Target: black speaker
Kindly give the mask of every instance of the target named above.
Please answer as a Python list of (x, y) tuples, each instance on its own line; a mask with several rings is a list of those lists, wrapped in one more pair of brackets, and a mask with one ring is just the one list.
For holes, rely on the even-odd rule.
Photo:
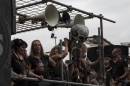
[(11, 26), (11, 35), (16, 34), (16, 7), (15, 2), (16, 4), (15, 0), (11, 0), (11, 24), (10, 22)]
[(12, 21), (11, 17), (12, 19), (12, 0), (0, 0), (0, 86), (11, 86), (11, 65), (10, 67), (11, 57), (10, 59), (11, 55), (10, 56), (11, 52), (11, 45), (10, 47), (11, 39), (11, 29), (12, 25), (11, 25), (13, 21)]
[[(99, 57), (98, 47), (92, 47), (94, 48), (89, 48), (87, 54), (88, 59), (89, 57), (89, 60), (93, 62), (97, 60)], [(97, 64), (91, 67), (91, 68), (95, 70), (97, 73), (99, 69), (99, 64)]]

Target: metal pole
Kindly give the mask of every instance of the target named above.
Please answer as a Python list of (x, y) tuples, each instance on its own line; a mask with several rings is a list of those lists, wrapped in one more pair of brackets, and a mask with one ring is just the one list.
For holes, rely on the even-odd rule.
[[(102, 86), (100, 85), (96, 85), (90, 84), (78, 83), (72, 82), (62, 81), (54, 80), (53, 80), (44, 79), (40, 81), (44, 81), (47, 82), (56, 83), (67, 84), (71, 84), (79, 86), (79, 85), (82, 86)], [(38, 81), (40, 80), (37, 78), (24, 77), (23, 80)]]
[(100, 22), (101, 34), (101, 51), (102, 59), (101, 57), (102, 63), (102, 70), (103, 68), (102, 72), (103, 76), (103, 81), (105, 81), (105, 75), (104, 71), (105, 73), (104, 64), (104, 50), (103, 37), (103, 27), (102, 14), (100, 14), (101, 18), (100, 16)]
[[(99, 54), (99, 58), (103, 57), (101, 55), (101, 39), (100, 32), (100, 28), (98, 28), (98, 42)], [(102, 85), (103, 83), (103, 75), (102, 71), (103, 73), (102, 67), (103, 69), (102, 64), (102, 60), (101, 58), (99, 63), (100, 65), (100, 75), (99, 84)]]
[(59, 2), (52, 0), (48, 0), (51, 2), (64, 6), (72, 10), (74, 10), (84, 13), (88, 15), (90, 15), (94, 17), (101, 18), (107, 21), (114, 23), (117, 23), (115, 21), (99, 16), (101, 15), (96, 15), (92, 13), (80, 10), (80, 9), (75, 8), (70, 5), (66, 5)]
[[(27, 15), (19, 13), (16, 14), (22, 16), (27, 17)], [(19, 22), (18, 21), (18, 23), (19, 23)]]
[[(71, 41), (71, 33), (69, 31), (69, 41)], [(69, 53), (69, 59), (71, 62), (71, 50)], [(70, 44), (70, 46), (71, 46), (71, 45)]]
[[(61, 80), (63, 81), (64, 76), (63, 75), (63, 58), (61, 58), (61, 63), (60, 67), (61, 71)], [(60, 40), (60, 54), (62, 54), (62, 40)]]
[(57, 39), (56, 35), (54, 38), (55, 38), (55, 46), (56, 44), (56, 37)]
[[(69, 60), (71, 63), (71, 50), (69, 53)], [(68, 81), (70, 81), (70, 77), (69, 68), (68, 71)], [(69, 31), (69, 42), (71, 39), (71, 33)], [(70, 44), (70, 46), (71, 46), (71, 45)], [(69, 47), (68, 46), (68, 48), (69, 48)]]
[[(86, 14), (90, 15), (94, 17), (101, 18), (99, 15), (98, 15), (84, 11), (81, 10), (73, 7), (74, 10), (79, 11)], [(115, 23), (116, 23), (116, 22), (107, 18), (103, 18), (101, 19), (103, 19), (110, 22)]]
[(56, 36), (55, 38), (55, 46), (56, 44)]

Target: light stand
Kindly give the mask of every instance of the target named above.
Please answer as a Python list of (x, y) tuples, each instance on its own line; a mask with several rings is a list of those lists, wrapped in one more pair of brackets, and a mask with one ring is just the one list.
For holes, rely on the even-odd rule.
[(57, 39), (56, 35), (54, 38), (55, 38), (55, 46), (56, 44), (56, 37)]

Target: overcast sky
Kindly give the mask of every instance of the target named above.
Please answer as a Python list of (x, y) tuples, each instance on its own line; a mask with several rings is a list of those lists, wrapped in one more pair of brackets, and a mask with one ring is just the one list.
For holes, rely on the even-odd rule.
[[(116, 45), (120, 45), (121, 42), (130, 42), (130, 0), (55, 0), (68, 5), (71, 5), (76, 8), (83, 10), (87, 12), (92, 12), (97, 15), (101, 14), (106, 18), (116, 21), (116, 23), (112, 23), (104, 20), (103, 23), (103, 30), (104, 38), (105, 38), (111, 42)], [(47, 27), (42, 29), (28, 32), (23, 33), (19, 33), (15, 35), (12, 36), (11, 39), (18, 38), (20, 38), (24, 40), (28, 43), (28, 47), (27, 49), (29, 54), (31, 42), (36, 39), (40, 40), (43, 46), (45, 52), (47, 52), (51, 50), (51, 49), (55, 44), (55, 39), (50, 38), (52, 32), (48, 31)], [(96, 35), (97, 35), (98, 31), (98, 27), (100, 27), (100, 20), (96, 18), (92, 18), (94, 19), (85, 20), (85, 26), (87, 26), (89, 30), (89, 36)], [(57, 38), (56, 42), (59, 43), (60, 38), (61, 39), (63, 40), (64, 37), (67, 37), (68, 39), (69, 34), (67, 33), (71, 30), (68, 28), (69, 29), (63, 28), (58, 28), (56, 32), (55, 30), (55, 35)], [(65, 58), (68, 59), (68, 58), (69, 57)]]

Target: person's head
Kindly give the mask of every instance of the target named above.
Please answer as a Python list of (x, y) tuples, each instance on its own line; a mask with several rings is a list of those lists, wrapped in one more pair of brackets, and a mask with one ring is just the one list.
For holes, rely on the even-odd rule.
[(50, 52), (50, 56), (54, 55), (58, 53), (60, 53), (60, 47), (61, 46), (57, 45), (53, 47)]
[(44, 55), (44, 51), (40, 41), (38, 40), (34, 40), (31, 45), (31, 48), (30, 55), (33, 56), (37, 54), (40, 54), (41, 56)]
[(65, 60), (65, 64), (69, 64), (70, 62), (70, 60)]
[(113, 57), (115, 58), (121, 55), (121, 49), (119, 48), (114, 48), (112, 52)]
[(12, 40), (11, 43), (11, 48), (13, 51), (22, 55), (24, 55), (27, 47), (28, 46), (26, 42), (24, 40), (20, 39), (17, 38), (17, 39)]

